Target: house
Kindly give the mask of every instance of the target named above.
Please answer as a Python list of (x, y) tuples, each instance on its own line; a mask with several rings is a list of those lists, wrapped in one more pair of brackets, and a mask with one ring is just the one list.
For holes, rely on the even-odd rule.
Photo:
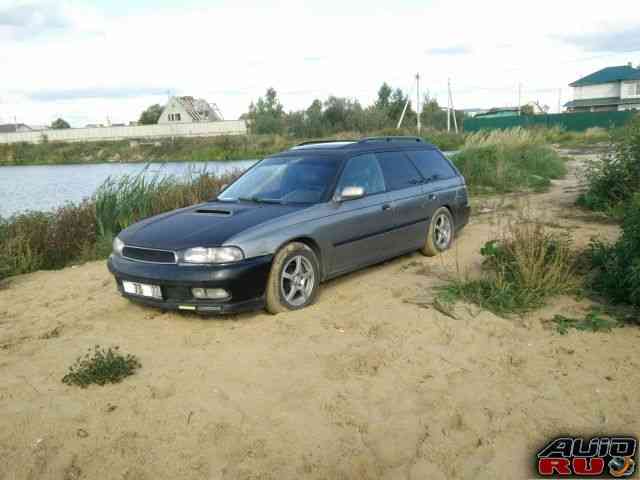
[(210, 122), (223, 120), (222, 115), (215, 104), (209, 104), (206, 100), (189, 96), (175, 96), (170, 98), (158, 120), (158, 124), (185, 123)]
[(569, 112), (585, 112), (629, 110), (640, 109), (640, 68), (635, 68), (630, 64), (622, 66), (607, 67), (573, 82), (569, 86), (573, 88), (573, 100), (564, 105)]
[(21, 123), (14, 123), (10, 124), (0, 124), (0, 133), (14, 133), (27, 132), (33, 130), (29, 126)]
[(482, 113), (477, 113), (473, 118), (488, 118), (507, 117), (516, 116), (520, 115), (520, 109), (517, 107), (496, 107), (488, 110)]

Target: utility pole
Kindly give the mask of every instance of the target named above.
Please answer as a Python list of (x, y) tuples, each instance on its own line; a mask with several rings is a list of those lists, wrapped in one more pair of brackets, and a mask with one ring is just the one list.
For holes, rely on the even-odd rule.
[(449, 77), (448, 82), (448, 104), (447, 127), (447, 131), (450, 131), (450, 116), (453, 115), (453, 121), (454, 125), (455, 133), (459, 133), (458, 132), (457, 120), (454, 106), (452, 97), (451, 82)]
[(518, 115), (521, 115), (521, 93), (522, 85), (520, 81), (518, 84)]
[(416, 91), (417, 89), (416, 95), (417, 103), (416, 101), (417, 123), (417, 129), (419, 135), (421, 131), (421, 125), (420, 112), (421, 108), (420, 101), (420, 89), (419, 82), (420, 76), (418, 72), (416, 75)]
[(559, 88), (558, 91), (558, 113), (562, 113), (562, 105), (561, 101), (562, 93), (562, 88)]

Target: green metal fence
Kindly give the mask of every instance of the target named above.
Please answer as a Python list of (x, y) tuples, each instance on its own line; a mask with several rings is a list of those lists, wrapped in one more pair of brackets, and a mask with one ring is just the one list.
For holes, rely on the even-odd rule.
[(464, 120), (464, 131), (471, 132), (482, 130), (505, 129), (517, 127), (560, 127), (568, 131), (583, 131), (589, 128), (596, 127), (608, 128), (622, 126), (634, 115), (635, 111), (613, 111), (609, 112), (587, 112), (537, 115), (526, 115), (505, 117), (483, 118), (469, 118)]

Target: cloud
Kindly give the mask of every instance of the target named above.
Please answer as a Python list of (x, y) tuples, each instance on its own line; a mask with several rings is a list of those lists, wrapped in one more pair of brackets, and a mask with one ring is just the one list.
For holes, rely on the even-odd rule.
[(581, 48), (590, 52), (616, 52), (620, 53), (637, 51), (640, 50), (640, 26), (635, 26), (630, 28), (622, 30), (614, 30), (562, 36), (558, 37), (564, 42)]
[(38, 101), (55, 101), (74, 100), (94, 98), (105, 98), (118, 99), (138, 97), (159, 96), (167, 96), (167, 92), (176, 90), (165, 88), (129, 87), (97, 87), (93, 88), (70, 89), (52, 90), (43, 90), (26, 94), (31, 100)]
[(429, 49), (426, 53), (432, 55), (462, 55), (471, 53), (471, 48), (467, 46), (463, 45), (453, 45), (455, 46), (442, 47)]
[(71, 27), (71, 21), (60, 6), (52, 3), (29, 3), (0, 8), (0, 32), (7, 31), (15, 37), (21, 38), (41, 34), (49, 31), (56, 30), (66, 29)]

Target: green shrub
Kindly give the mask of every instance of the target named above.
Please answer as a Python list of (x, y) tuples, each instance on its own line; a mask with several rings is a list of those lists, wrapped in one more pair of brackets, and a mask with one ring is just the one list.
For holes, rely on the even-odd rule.
[(97, 345), (92, 349), (90, 348), (87, 353), (83, 356), (78, 357), (74, 364), (70, 367), (68, 373), (62, 378), (62, 382), (68, 385), (75, 385), (85, 388), (92, 384), (104, 385), (108, 383), (118, 383), (128, 376), (133, 375), (137, 369), (141, 367), (141, 364), (135, 355), (128, 354), (124, 355), (119, 352), (119, 347), (105, 349)]
[(594, 291), (601, 294), (614, 303), (627, 303), (640, 308), (640, 193), (637, 193), (627, 207), (622, 224), (622, 235), (615, 244), (606, 244), (600, 241), (593, 241), (590, 247), (591, 259), (595, 270), (591, 279), (590, 284)]
[(482, 278), (457, 280), (444, 289), (447, 295), (475, 303), (498, 314), (525, 312), (542, 306), (549, 297), (575, 290), (578, 284), (576, 277), (576, 258), (571, 252), (571, 242), (567, 236), (548, 233), (542, 225), (527, 222), (514, 224), (508, 227), (502, 239), (487, 242), (481, 250), (484, 260)]
[(563, 159), (552, 149), (536, 142), (521, 143), (509, 142), (502, 144), (487, 143), (478, 145), (468, 142), (464, 149), (452, 158), (454, 163), (464, 176), (470, 188), (477, 192), (492, 192), (503, 193), (526, 189), (542, 190), (550, 185), (550, 180), (563, 177), (566, 173), (566, 166)]
[(590, 209), (605, 211), (612, 213), (623, 210), (625, 204), (630, 201), (634, 194), (640, 190), (640, 116), (636, 116), (626, 127), (613, 131), (610, 138), (611, 146), (610, 153), (603, 156), (600, 160), (589, 163), (586, 170), (586, 177), (588, 185), (587, 191), (579, 197), (578, 203)]

